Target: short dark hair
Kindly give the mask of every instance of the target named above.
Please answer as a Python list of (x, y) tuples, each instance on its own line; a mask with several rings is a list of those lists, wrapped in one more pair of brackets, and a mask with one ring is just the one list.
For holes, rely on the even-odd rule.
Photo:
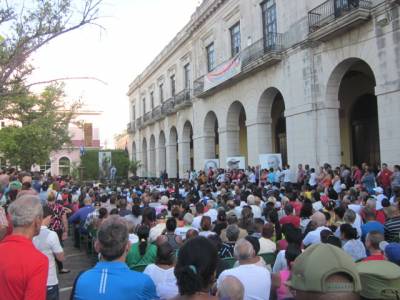
[(165, 242), (157, 246), (157, 252), (156, 263), (158, 264), (169, 265), (173, 265), (175, 257), (175, 253), (174, 250), (168, 242)]
[(128, 242), (128, 237), (129, 235), (127, 226), (125, 220), (119, 216), (115, 215), (116, 216), (111, 216), (104, 221), (100, 227), (98, 233), (98, 241), (100, 245), (100, 252), (103, 258), (107, 261), (112, 261), (120, 257), (124, 254), (125, 249)]
[(167, 231), (171, 232), (175, 231), (176, 227), (177, 227), (177, 223), (175, 218), (168, 218), (167, 222), (166, 223), (166, 227)]
[(50, 207), (46, 205), (46, 206), (43, 207), (43, 218), (45, 218), (49, 216), (54, 216), (54, 212)]

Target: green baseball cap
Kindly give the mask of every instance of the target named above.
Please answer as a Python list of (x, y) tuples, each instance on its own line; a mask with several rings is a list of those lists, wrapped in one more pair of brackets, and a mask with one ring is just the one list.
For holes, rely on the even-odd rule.
[(12, 181), (11, 183), (10, 181), (9, 188), (11, 190), (21, 190), (22, 188), (22, 183), (19, 181)]
[[(294, 289), (303, 291), (327, 293), (330, 292), (357, 292), (361, 291), (361, 283), (357, 268), (351, 257), (338, 247), (328, 244), (318, 244), (308, 247), (295, 261), (292, 270), (291, 280), (286, 284)], [(332, 282), (327, 278), (338, 273), (347, 275), (351, 280), (351, 282)]]
[(366, 262), (362, 262), (357, 264), (357, 268), (359, 272), (361, 280), (362, 286), (361, 297), (368, 299), (376, 299), (389, 300), (393, 299), (396, 300), (400, 299), (400, 267), (395, 264), (388, 261), (368, 261)]

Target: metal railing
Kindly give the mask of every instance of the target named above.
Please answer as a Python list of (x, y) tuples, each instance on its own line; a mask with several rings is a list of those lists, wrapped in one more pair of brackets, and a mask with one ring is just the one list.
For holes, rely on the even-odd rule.
[(136, 126), (137, 128), (141, 128), (142, 124), (143, 124), (143, 120), (142, 117), (140, 117), (136, 119)]
[(143, 122), (146, 123), (151, 120), (152, 112), (148, 112), (144, 114), (143, 118)]
[(161, 106), (159, 106), (155, 107), (152, 111), (152, 119), (155, 121), (159, 120), (161, 117), (162, 116), (161, 111)]
[(135, 122), (131, 122), (127, 124), (127, 132), (130, 133), (134, 133), (136, 130)]
[(161, 107), (161, 112), (164, 116), (165, 115), (173, 113), (175, 104), (175, 100), (174, 98), (170, 98), (163, 102), (163, 103)]
[(185, 88), (185, 89), (178, 93), (175, 97), (175, 106), (178, 106), (184, 104), (190, 104), (191, 102), (191, 90), (187, 88)]
[(329, 0), (314, 8), (308, 12), (308, 16), (309, 32), (311, 33), (341, 17), (349, 13), (350, 12), (360, 8), (365, 9), (371, 9), (372, 5), (372, 2), (368, 0)]
[(241, 53), (242, 69), (254, 61), (269, 53), (280, 52), (278, 51), (283, 51), (284, 47), (284, 35), (279, 33), (272, 33), (268, 33), (266, 37), (261, 39), (244, 49), (243, 49)]

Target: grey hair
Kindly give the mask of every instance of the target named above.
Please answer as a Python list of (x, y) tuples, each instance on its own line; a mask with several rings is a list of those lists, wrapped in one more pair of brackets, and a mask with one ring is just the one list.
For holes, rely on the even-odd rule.
[(43, 218), (43, 209), (38, 196), (32, 195), (24, 195), (12, 202), (8, 209), (8, 213), (10, 214), (12, 222), (14, 227), (23, 227), (31, 225), (35, 220), (37, 218)]
[(128, 240), (129, 236), (127, 223), (124, 219), (119, 216), (115, 215), (107, 218), (102, 224), (99, 229), (98, 234), (98, 241), (100, 245), (100, 252), (103, 258), (108, 261), (112, 261), (116, 259), (121, 257), (124, 253)]
[(228, 225), (226, 229), (226, 236), (229, 242), (230, 241), (236, 241), (238, 239), (240, 232), (239, 227), (235, 224), (230, 224), (232, 225)]
[(240, 280), (233, 276), (227, 276), (222, 282), (218, 289), (218, 295), (219, 299), (241, 300), (245, 299), (244, 298), (244, 287)]
[(347, 209), (344, 214), (343, 220), (348, 223), (354, 223), (354, 222), (356, 218), (356, 214), (353, 210), (349, 209)]
[(254, 257), (255, 256), (255, 252), (253, 247), (251, 243), (245, 239), (241, 239), (235, 244), (234, 251), (234, 255), (237, 260), (246, 260)]

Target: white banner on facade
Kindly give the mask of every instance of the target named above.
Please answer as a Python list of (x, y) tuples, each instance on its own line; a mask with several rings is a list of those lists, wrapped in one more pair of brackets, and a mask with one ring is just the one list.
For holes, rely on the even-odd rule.
[(99, 177), (102, 179), (110, 178), (111, 159), (111, 152), (106, 152), (100, 151), (98, 155), (99, 155)]
[(218, 169), (220, 165), (219, 159), (205, 159), (204, 162), (204, 170), (207, 171), (211, 168), (213, 170)]
[(259, 157), (260, 164), (262, 169), (268, 169), (273, 168), (275, 171), (278, 167), (282, 168), (282, 155), (279, 153), (275, 153), (271, 154), (260, 154)]
[(226, 163), (228, 169), (245, 169), (245, 157), (228, 157)]
[(233, 58), (217, 67), (211, 72), (204, 76), (204, 92), (212, 88), (217, 86), (238, 74), (241, 72), (241, 59), (239, 54)]

